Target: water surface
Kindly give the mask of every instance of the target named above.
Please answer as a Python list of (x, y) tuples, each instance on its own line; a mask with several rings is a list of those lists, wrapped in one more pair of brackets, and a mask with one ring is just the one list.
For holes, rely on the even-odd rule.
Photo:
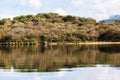
[(66, 45), (63, 46), (42, 46), (44, 47), (36, 46), (0, 46), (0, 79), (3, 80), (120, 80), (119, 73), (120, 75), (120, 45)]

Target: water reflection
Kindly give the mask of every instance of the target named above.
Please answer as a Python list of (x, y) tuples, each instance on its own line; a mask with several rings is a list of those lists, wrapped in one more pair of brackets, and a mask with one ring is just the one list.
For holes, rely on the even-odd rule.
[(11, 66), (14, 67), (15, 71), (20, 72), (50, 72), (59, 71), (59, 68), (67, 68), (80, 67), (93, 66), (97, 64), (108, 65), (119, 67), (120, 67), (120, 51), (119, 49), (120, 45), (67, 45), (65, 46), (50, 46), (46, 47), (36, 46), (0, 46), (0, 67), (6, 69), (11, 69)]
[(99, 48), (101, 52), (102, 51), (108, 53), (120, 53), (120, 45), (107, 45), (103, 46)]
[(25, 80), (119, 80), (120, 78), (119, 73), (120, 75), (120, 70), (117, 70), (117, 68), (111, 67), (103, 67), (99, 65), (100, 66), (94, 67), (87, 67), (83, 68), (85, 67), (79, 68), (65, 68), (69, 70), (70, 71), (67, 71), (62, 69), (61, 71), (57, 72), (42, 72), (38, 73), (38, 72), (31, 73), (25, 72), (26, 73), (14, 72), (1, 72), (0, 70), (0, 79), (5, 80), (22, 80), (20, 79)]

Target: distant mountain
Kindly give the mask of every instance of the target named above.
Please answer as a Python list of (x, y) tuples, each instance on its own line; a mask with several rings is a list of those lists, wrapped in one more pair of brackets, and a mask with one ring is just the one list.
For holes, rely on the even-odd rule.
[(120, 20), (120, 15), (113, 15), (109, 17), (111, 18), (109, 19), (116, 20)]
[(100, 23), (104, 23), (108, 24), (115, 23), (117, 22), (117, 24), (119, 20), (120, 22), (120, 15), (113, 15), (109, 17), (109, 19), (104, 20), (100, 21)]

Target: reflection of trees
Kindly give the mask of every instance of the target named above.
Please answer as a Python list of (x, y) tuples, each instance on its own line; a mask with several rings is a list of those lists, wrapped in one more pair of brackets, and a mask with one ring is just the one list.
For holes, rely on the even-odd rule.
[(120, 45), (119, 44), (117, 45), (110, 45), (99, 47), (99, 50), (103, 52), (110, 53), (120, 53)]
[[(16, 69), (21, 69), (21, 71), (30, 71), (34, 69), (36, 69), (36, 71), (47, 71), (54, 70), (61, 67), (74, 67), (78, 65), (81, 66), (87, 65), (102, 64), (109, 64), (117, 66), (120, 66), (120, 54), (118, 54), (116, 52), (110, 52), (112, 53), (116, 53), (116, 54), (109, 54), (105, 52), (101, 52), (100, 48), (105, 47), (104, 49), (107, 47), (100, 45), (102, 46), (93, 45), (89, 46), (81, 45), (69, 45), (64, 46), (52, 46), (44, 47), (44, 49), (43, 51), (43, 47), (33, 46), (15, 46), (5, 48), (5, 45), (3, 50), (2, 45), (0, 48), (0, 67), (6, 68), (10, 68), (12, 64)], [(7, 51), (8, 49), (9, 48), (10, 51)], [(10, 54), (5, 54), (8, 53)], [(27, 69), (29, 70), (26, 70)]]
[(8, 46), (0, 46), (0, 51), (4, 53), (10, 53), (12, 51), (10, 47)]

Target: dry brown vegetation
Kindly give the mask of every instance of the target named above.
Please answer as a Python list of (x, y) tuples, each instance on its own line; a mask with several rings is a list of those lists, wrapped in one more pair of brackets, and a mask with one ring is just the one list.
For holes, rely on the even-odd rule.
[[(84, 18), (73, 16), (68, 15), (66, 16), (62, 16), (55, 13), (40, 13), (36, 15), (26, 15), (14, 17), (13, 20), (9, 19), (10, 18), (5, 18), (1, 20), (0, 21), (0, 42), (6, 44), (33, 44), (38, 43), (42, 40), (49, 42), (75, 42), (92, 41), (100, 41), (98, 40), (105, 41), (120, 41), (120, 25), (118, 20), (116, 23), (108, 24), (104, 24), (101, 22), (96, 22), (96, 20), (91, 18)], [(108, 39), (113, 36), (115, 36), (114, 39)], [(111, 30), (113, 32), (110, 32)], [(110, 35), (106, 35), (109, 34), (110, 33)], [(41, 39), (42, 38), (44, 39)]]

